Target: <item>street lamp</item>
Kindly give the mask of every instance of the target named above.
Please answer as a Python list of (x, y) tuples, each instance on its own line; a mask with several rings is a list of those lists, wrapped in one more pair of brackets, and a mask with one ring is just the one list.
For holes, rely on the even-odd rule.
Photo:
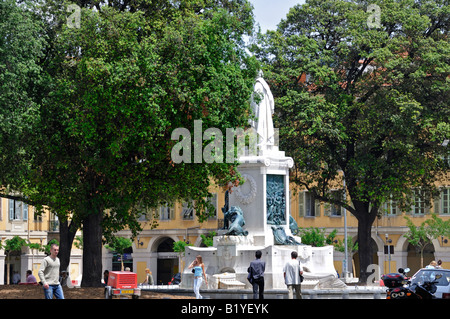
[[(344, 207), (344, 250), (343, 271), (343, 277), (346, 278), (348, 277), (348, 257), (347, 259), (348, 253), (348, 240), (347, 219), (347, 209)], [(345, 204), (346, 202), (346, 182), (345, 173), (343, 170), (339, 170), (343, 175), (343, 200)]]
[[(347, 240), (348, 242), (347, 223), (347, 210), (344, 206), (344, 255), (344, 266), (343, 275), (345, 279), (348, 277), (348, 264), (347, 260), (348, 252), (348, 247)], [(343, 177), (343, 192), (344, 202), (346, 202), (346, 183), (345, 174), (343, 170), (342, 169)]]
[(388, 262), (389, 274), (391, 271), (391, 254), (390, 245), (388, 244), (392, 243), (392, 239), (387, 238), (389, 237), (388, 234), (385, 234), (386, 241), (388, 254)]

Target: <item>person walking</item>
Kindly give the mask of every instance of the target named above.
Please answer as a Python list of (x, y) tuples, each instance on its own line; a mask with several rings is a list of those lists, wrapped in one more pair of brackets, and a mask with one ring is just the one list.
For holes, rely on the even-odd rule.
[(197, 299), (203, 299), (203, 298), (200, 293), (200, 288), (202, 284), (203, 279), (202, 281), (204, 275), (206, 285), (208, 284), (207, 281), (204, 264), (202, 260), (202, 256), (198, 255), (194, 261), (188, 266), (189, 269), (193, 268), (194, 276), (194, 292), (196, 296)]
[(109, 275), (109, 270), (105, 270), (103, 274), (103, 281), (104, 281), (103, 285), (106, 286), (108, 285)]
[(57, 256), (59, 252), (59, 246), (56, 244), (52, 244), (50, 250), (50, 255), (44, 258), (41, 264), (38, 274), (43, 286), (45, 298), (48, 299), (53, 299), (53, 295), (57, 299), (64, 299), (63, 291), (59, 280), (60, 268), (60, 261)]
[(293, 300), (293, 291), (295, 289), (296, 299), (302, 299), (301, 290), (301, 284), (302, 280), (301, 280), (303, 272), (301, 269), (300, 264), (297, 260), (298, 255), (296, 251), (291, 251), (291, 259), (284, 265), (283, 272), (285, 283), (288, 288), (288, 298)]
[(264, 278), (265, 266), (265, 262), (261, 260), (262, 253), (259, 249), (255, 253), (255, 260), (251, 262), (247, 272), (249, 273), (248, 278), (253, 288), (253, 299), (258, 299), (258, 294), (260, 299), (264, 299)]

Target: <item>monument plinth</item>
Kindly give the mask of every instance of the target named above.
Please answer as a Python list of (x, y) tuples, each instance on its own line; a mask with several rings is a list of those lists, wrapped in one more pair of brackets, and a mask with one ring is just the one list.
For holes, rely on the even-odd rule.
[(274, 244), (274, 239), (272, 227), (282, 227), (290, 235), (289, 224), (289, 170), (293, 165), (293, 158), (285, 157), (283, 152), (271, 152), (267, 155), (252, 157), (241, 157), (238, 169), (244, 181), (239, 187), (235, 187), (229, 197), (229, 206), (237, 206), (241, 208), (244, 214), (245, 224), (245, 228), (248, 232), (248, 236), (253, 238), (253, 243), (258, 246), (266, 246)]

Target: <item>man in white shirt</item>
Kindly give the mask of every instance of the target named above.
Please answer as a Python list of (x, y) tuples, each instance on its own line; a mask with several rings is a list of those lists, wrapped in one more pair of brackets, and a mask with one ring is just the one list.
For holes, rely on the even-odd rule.
[(13, 284), (19, 284), (21, 280), (21, 276), (20, 275), (17, 271), (14, 271), (12, 280), (13, 282)]
[(53, 295), (57, 299), (64, 299), (63, 291), (59, 281), (60, 269), (60, 262), (57, 256), (59, 252), (59, 246), (55, 244), (51, 244), (50, 255), (44, 258), (41, 264), (40, 269), (38, 273), (40, 279), (43, 285), (45, 297), (47, 299), (53, 299)]
[(300, 263), (296, 260), (298, 255), (296, 251), (291, 252), (291, 259), (285, 265), (283, 269), (285, 282), (288, 288), (288, 298), (293, 300), (293, 290), (295, 290), (296, 295), (296, 299), (302, 299), (301, 292), (301, 275), (304, 273), (301, 270)]

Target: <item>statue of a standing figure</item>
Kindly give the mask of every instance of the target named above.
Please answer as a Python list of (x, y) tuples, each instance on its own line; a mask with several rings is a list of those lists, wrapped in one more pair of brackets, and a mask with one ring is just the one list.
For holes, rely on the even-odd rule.
[(269, 147), (275, 145), (275, 135), (272, 115), (274, 112), (274, 99), (268, 84), (262, 77), (264, 75), (260, 70), (254, 86), (254, 92), (252, 95), (252, 99), (251, 103), (254, 115), (256, 117), (255, 121), (251, 120), (250, 123), (257, 133), (259, 138), (258, 145), (261, 149), (269, 149)]

